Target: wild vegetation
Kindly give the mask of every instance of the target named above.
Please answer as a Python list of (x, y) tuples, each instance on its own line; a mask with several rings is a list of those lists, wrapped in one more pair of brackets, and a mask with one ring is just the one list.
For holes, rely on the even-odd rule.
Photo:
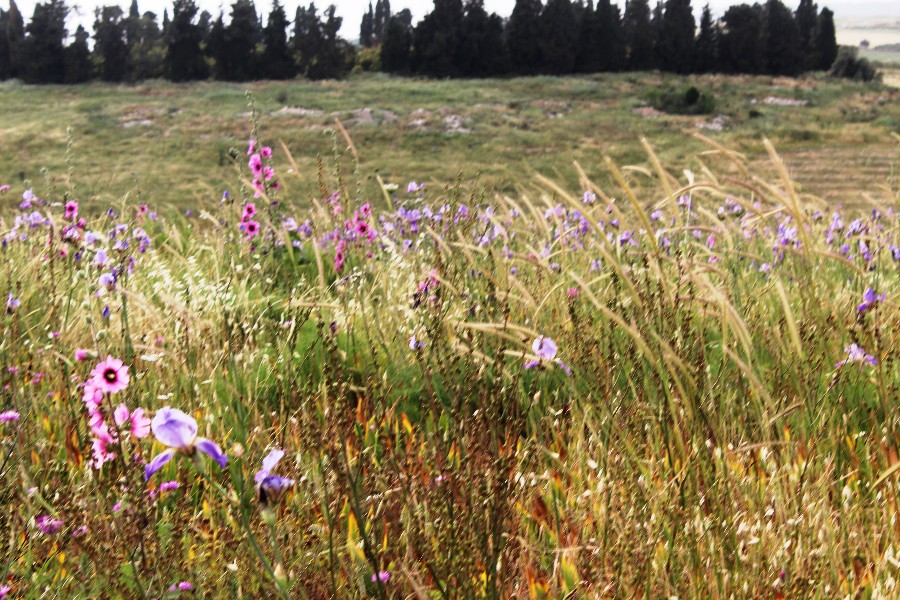
[[(1, 597), (343, 597), (415, 598), (727, 597), (892, 597), (897, 594), (898, 476), (900, 189), (895, 178), (872, 182), (853, 208), (839, 208), (797, 188), (771, 143), (763, 176), (739, 153), (700, 135), (680, 139), (703, 149), (682, 162), (661, 159), (645, 139), (630, 163), (602, 159), (602, 185), (577, 164), (574, 184), (537, 173), (519, 174), (514, 194), (467, 180), (384, 182), (371, 194), (360, 161), (367, 148), (335, 125), (329, 157), (303, 169), (251, 110), (251, 139), (233, 152), (233, 178), (213, 199), (199, 177), (178, 198), (136, 185), (118, 198), (83, 192), (70, 151), (66, 167), (32, 183), (0, 186), (0, 291), (5, 299), (0, 346)], [(312, 179), (315, 193), (294, 193)]]

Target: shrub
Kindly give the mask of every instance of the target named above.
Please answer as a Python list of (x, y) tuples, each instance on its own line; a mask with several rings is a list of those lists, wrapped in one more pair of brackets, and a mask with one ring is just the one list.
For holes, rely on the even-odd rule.
[(881, 79), (881, 75), (867, 59), (859, 57), (859, 52), (856, 47), (848, 46), (840, 46), (837, 57), (831, 68), (830, 75), (831, 77), (848, 79), (865, 82), (876, 81)]
[(658, 90), (651, 91), (648, 100), (653, 107), (665, 113), (687, 115), (709, 114), (715, 111), (716, 103), (714, 96), (710, 93), (699, 89), (695, 86), (680, 87), (669, 86)]

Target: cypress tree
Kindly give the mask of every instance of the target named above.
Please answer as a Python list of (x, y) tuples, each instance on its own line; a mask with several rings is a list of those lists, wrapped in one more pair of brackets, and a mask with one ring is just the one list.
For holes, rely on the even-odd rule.
[(603, 56), (601, 33), (601, 28), (597, 12), (589, 0), (589, 4), (581, 9), (579, 18), (580, 26), (577, 48), (577, 54), (575, 66), (575, 71), (582, 73), (595, 73), (602, 70)]
[(366, 47), (372, 47), (372, 43), (374, 34), (374, 14), (371, 2), (369, 2), (368, 11), (364, 13), (361, 21), (359, 41), (361, 46)]
[(540, 40), (543, 36), (543, 22), (541, 18), (542, 6), (541, 0), (517, 0), (508, 23), (506, 32), (507, 48), (512, 70), (519, 74), (527, 75), (537, 73), (543, 61)]
[(388, 73), (407, 73), (410, 68), (410, 57), (412, 41), (412, 31), (410, 25), (404, 21), (400, 15), (390, 17), (386, 26), (380, 54), (382, 70)]
[(293, 78), (295, 74), (295, 67), (288, 43), (287, 30), (288, 23), (284, 9), (278, 0), (274, 0), (272, 9), (263, 32), (265, 45), (262, 60), (263, 66), (262, 70), (268, 78), (280, 80)]
[(169, 27), (171, 23), (168, 12), (167, 8), (164, 8), (161, 28), (163, 36), (166, 36), (168, 33)]
[(137, 81), (156, 78), (163, 76), (163, 62), (165, 55), (165, 46), (159, 26), (157, 25), (155, 12), (146, 11), (138, 20), (137, 36), (131, 43), (132, 79)]
[(126, 40), (126, 24), (122, 9), (117, 6), (105, 6), (95, 10), (94, 34), (95, 45), (94, 49), (95, 61), (99, 66), (99, 75), (101, 80), (109, 82), (121, 82), (128, 78), (130, 71), (130, 54)]
[(342, 18), (336, 15), (336, 9), (334, 5), (330, 5), (324, 12), (324, 20), (319, 28), (322, 33), (322, 42), (318, 51), (314, 67), (307, 75), (312, 79), (318, 79), (337, 78), (344, 74), (345, 68), (344, 52), (342, 47), (343, 41), (339, 38), (338, 34), (342, 24)]
[(211, 24), (210, 30), (203, 43), (205, 55), (212, 59), (212, 75), (215, 80), (226, 80), (228, 75), (227, 36), (223, 13), (220, 11), (219, 15), (215, 21)]
[(66, 49), (66, 54), (65, 58), (66, 66), (65, 82), (71, 84), (83, 83), (90, 80), (92, 76), (92, 67), (90, 59), (90, 52), (88, 44), (89, 35), (83, 26), (79, 25), (74, 35), (73, 41)]
[(610, 0), (598, 0), (595, 12), (598, 25), (598, 34), (600, 41), (599, 51), (600, 55), (600, 61), (599, 66), (601, 71), (619, 71), (625, 69), (627, 62), (625, 41), (622, 16), (617, 5), (611, 4)]
[(650, 69), (655, 66), (654, 48), (655, 42), (654, 29), (651, 23), (651, 12), (648, 0), (630, 0), (626, 5), (623, 26), (627, 59), (627, 69), (636, 71)]
[(834, 14), (829, 8), (823, 8), (818, 17), (815, 36), (815, 67), (819, 70), (830, 70), (836, 59), (838, 54), (838, 50), (834, 20)]
[(577, 49), (576, 45), (579, 38), (579, 30), (571, 0), (548, 0), (541, 15), (543, 26), (543, 35), (538, 42), (542, 47), (542, 72), (550, 74), (568, 74), (574, 71)]
[(415, 28), (413, 36), (413, 65), (416, 71), (422, 74), (434, 77), (453, 77), (459, 74), (456, 66), (458, 61), (457, 56), (460, 46), (462, 21), (464, 16), (462, 0), (434, 0), (434, 8)]
[(694, 71), (698, 73), (710, 73), (716, 71), (718, 64), (718, 43), (715, 24), (714, 23), (709, 5), (707, 4), (704, 8), (701, 18), (699, 31), (695, 45), (695, 66)]
[(817, 18), (817, 7), (814, 0), (800, 0), (800, 4), (795, 12), (795, 18), (799, 32), (799, 37), (800, 49), (804, 56), (804, 70), (815, 68), (815, 37)]
[(456, 56), (456, 68), (459, 75), (470, 77), (485, 77), (499, 74), (504, 70), (502, 30), (502, 21), (495, 15), (489, 15), (484, 8), (482, 0), (467, 0), (465, 4), (461, 30), (460, 43)]
[(194, 20), (197, 15), (198, 9), (194, 0), (174, 0), (172, 18), (166, 31), (166, 54), (164, 63), (166, 75), (171, 81), (178, 82), (205, 79), (208, 75), (208, 69), (201, 50), (202, 33)]
[(49, 2), (36, 4), (32, 18), (25, 29), (26, 35), (21, 44), (21, 64), (19, 68), (22, 79), (29, 83), (62, 83), (65, 79), (65, 50), (64, 41), (67, 35), (65, 25), (68, 9), (63, 0), (50, 0)]
[(658, 54), (660, 61), (660, 68), (666, 71), (685, 74), (693, 70), (694, 62), (693, 54), (694, 50), (695, 23), (690, 0), (667, 0), (660, 27), (658, 42)]
[(787, 75), (791, 76), (799, 74), (805, 66), (805, 55), (801, 52), (799, 33), (793, 14), (780, 0), (767, 0), (764, 13), (763, 42), (763, 47), (765, 51), (765, 66), (766, 72), (775, 75)]
[(728, 9), (722, 19), (722, 27), (719, 40), (719, 52), (720, 66), (725, 72), (755, 74), (763, 72), (765, 61), (764, 51), (762, 44), (763, 11), (760, 5), (741, 4)]
[(226, 80), (237, 81), (247, 81), (259, 77), (259, 72), (257, 54), (257, 45), (261, 39), (260, 27), (253, 0), (236, 0), (231, 7), (230, 21), (225, 32), (224, 73)]

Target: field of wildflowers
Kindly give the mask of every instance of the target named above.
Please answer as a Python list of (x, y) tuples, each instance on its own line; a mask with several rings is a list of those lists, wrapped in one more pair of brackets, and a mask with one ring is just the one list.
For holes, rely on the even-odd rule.
[(291, 178), (301, 175), (286, 148), (254, 137), (236, 155), (235, 185), (206, 204), (157, 212), (127, 196), (111, 207), (83, 198), (63, 180), (21, 189), (0, 186), (0, 291), (4, 300), (0, 346), (0, 598), (258, 598), (897, 597), (900, 574), (900, 410), (900, 223), (898, 182), (873, 182), (869, 207), (850, 212), (797, 192), (773, 148), (767, 145), (775, 177), (757, 177), (736, 153), (712, 143), (694, 171), (673, 175), (646, 144), (647, 160), (634, 168), (605, 163), (614, 186), (603, 190), (584, 177), (577, 192), (536, 174), (516, 195), (493, 195), (477, 185), (383, 184), (383, 197), (367, 198), (349, 168), (355, 149), (320, 163), (316, 198), (292, 198)]

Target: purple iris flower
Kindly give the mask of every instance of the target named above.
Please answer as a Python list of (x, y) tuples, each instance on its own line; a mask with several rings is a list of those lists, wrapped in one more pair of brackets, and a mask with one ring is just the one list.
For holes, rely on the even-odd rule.
[(6, 304), (6, 310), (8, 314), (12, 314), (21, 304), (21, 302), (19, 299), (14, 297), (12, 293), (9, 292)]
[(863, 313), (874, 307), (877, 304), (884, 301), (886, 297), (884, 293), (880, 294), (876, 294), (874, 290), (870, 287), (866, 289), (866, 290), (863, 296), (863, 302), (857, 306), (858, 313)]
[(568, 375), (572, 374), (570, 367), (561, 360), (556, 358), (558, 347), (556, 343), (552, 338), (541, 336), (534, 340), (532, 346), (532, 350), (539, 360), (527, 361), (523, 368), (528, 369), (540, 366), (544, 363), (555, 363)]
[(835, 364), (837, 368), (839, 368), (850, 363), (867, 363), (873, 366), (878, 366), (878, 360), (873, 356), (865, 353), (865, 352), (861, 347), (854, 343), (844, 348), (847, 355), (847, 358)]
[(197, 450), (208, 455), (223, 469), (227, 463), (227, 458), (218, 445), (207, 439), (197, 437), (198, 426), (195, 419), (179, 410), (166, 406), (157, 412), (151, 423), (151, 429), (156, 439), (169, 448), (152, 459), (145, 469), (145, 480), (147, 480), (178, 453), (193, 456)]
[(284, 451), (279, 449), (273, 449), (262, 462), (262, 467), (255, 475), (255, 481), (259, 487), (259, 493), (260, 503), (265, 506), (271, 502), (276, 504), (292, 485), (296, 482), (291, 479), (270, 473), (284, 456)]

